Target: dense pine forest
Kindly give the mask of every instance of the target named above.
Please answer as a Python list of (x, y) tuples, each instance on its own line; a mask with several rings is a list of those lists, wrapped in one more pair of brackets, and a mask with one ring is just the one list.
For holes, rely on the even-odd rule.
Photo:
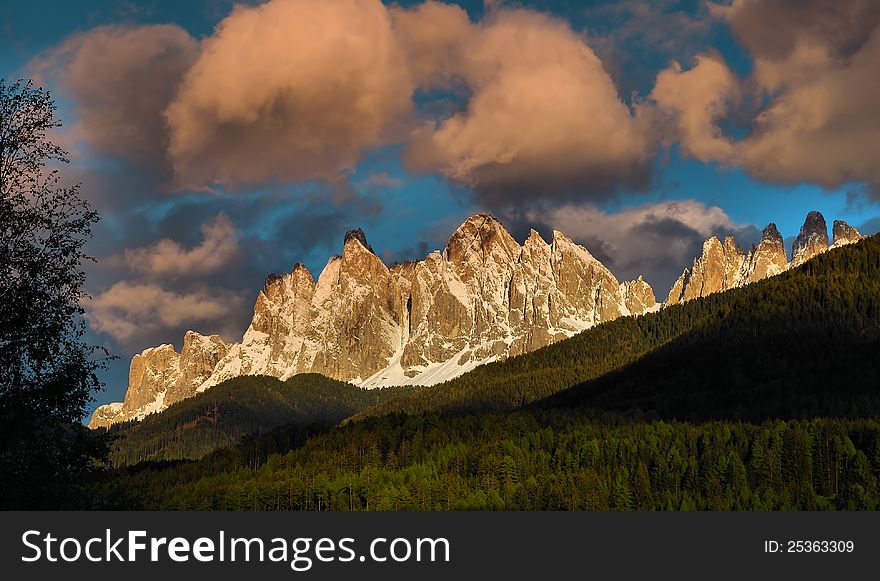
[[(699, 299), (649, 315), (613, 321), (536, 352), (480, 368), (447, 384), (403, 392), (388, 391), (369, 403), (356, 398), (338, 403), (339, 416), (357, 414), (339, 426), (335, 417), (303, 413), (287, 425), (192, 461), (147, 462), (109, 472), (95, 484), (95, 508), (302, 510), (587, 509), (604, 510), (876, 509), (880, 499), (880, 326), (880, 241), (876, 237), (823, 254), (795, 270), (746, 287)], [(144, 424), (121, 432), (115, 455), (120, 464), (147, 457), (155, 441)], [(198, 423), (209, 423), (208, 406), (197, 402), (221, 387), (214, 404), (235, 396), (242, 384), (230, 383), (184, 403), (200, 410)], [(197, 457), (218, 444), (203, 447), (194, 431), (187, 448), (153, 457)], [(178, 404), (156, 418), (182, 426), (188, 423)], [(125, 433), (143, 432), (126, 443)], [(234, 430), (223, 436), (230, 441), (240, 433)]]
[(94, 500), (102, 508), (250, 510), (451, 510), (474, 509), (556, 510), (674, 510), (877, 509), (880, 498), (880, 421), (831, 419), (771, 421), (756, 425), (736, 422), (681, 423), (613, 415), (594, 416), (572, 411), (519, 412), (456, 416), (385, 416), (317, 435), (305, 429), (282, 430), (216, 453), (196, 463), (145, 464), (119, 471), (101, 485)]
[(216, 449), (234, 445), (245, 435), (265, 432), (274, 427), (291, 423), (329, 427), (365, 408), (379, 403), (391, 397), (414, 391), (413, 387), (400, 387), (366, 390), (316, 374), (302, 374), (284, 381), (264, 376), (245, 376), (229, 380), (195, 397), (183, 400), (162, 413), (150, 415), (141, 421), (115, 425), (109, 431), (112, 439), (111, 460), (114, 465), (124, 465), (146, 460), (197, 459)]

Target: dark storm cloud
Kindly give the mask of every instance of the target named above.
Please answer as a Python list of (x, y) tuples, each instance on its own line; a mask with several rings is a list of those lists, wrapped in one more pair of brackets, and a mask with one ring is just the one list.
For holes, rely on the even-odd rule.
[(198, 49), (198, 42), (177, 25), (151, 25), (138, 27), (102, 27), (72, 36), (55, 49), (31, 62), (30, 68), (39, 77), (60, 88), (63, 95), (72, 99), (76, 105), (77, 120), (72, 127), (72, 139), (85, 142), (93, 152), (115, 158), (123, 158), (156, 171), (168, 172), (165, 156), (169, 135), (163, 113), (174, 96), (183, 77), (195, 60)]
[(861, 224), (858, 228), (860, 232), (864, 235), (872, 235), (880, 233), (880, 216), (878, 216), (868, 220)]
[(730, 7), (720, 6), (714, 9), (728, 20), (734, 33), (752, 53), (763, 58), (778, 60), (787, 58), (805, 38), (820, 40), (830, 51), (834, 57), (843, 58), (852, 56), (861, 49), (873, 34), (880, 23), (880, 4), (873, 0), (735, 0)]

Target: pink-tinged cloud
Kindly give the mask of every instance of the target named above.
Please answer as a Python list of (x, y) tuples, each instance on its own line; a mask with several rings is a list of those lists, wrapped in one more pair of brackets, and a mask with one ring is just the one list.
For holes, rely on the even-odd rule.
[[(644, 185), (654, 148), (649, 129), (619, 98), (614, 83), (584, 39), (559, 20), (532, 11), (497, 9), (478, 24), (464, 23), (456, 9), (421, 8), (399, 17), (421, 77), (428, 76), (432, 65), (439, 81), (450, 77), (461, 80), (472, 93), (465, 110), (445, 119), (427, 121), (413, 136), (405, 156), (410, 168), (420, 171), (438, 171), (453, 181), (472, 186), (488, 204), (499, 205), (535, 196), (610, 195), (619, 184), (635, 187)], [(434, 15), (442, 11), (450, 27), (438, 32)]]
[(35, 74), (57, 83), (63, 93), (71, 97), (76, 105), (76, 120), (72, 130), (73, 139), (83, 141), (97, 153), (123, 157), (154, 167), (163, 165), (168, 138), (163, 112), (171, 101), (183, 76), (193, 63), (198, 49), (198, 42), (177, 25), (152, 25), (134, 28), (126, 27), (101, 27), (73, 36), (54, 49), (32, 62), (31, 67)]
[(739, 81), (718, 55), (702, 55), (695, 58), (692, 68), (684, 71), (677, 61), (658, 75), (650, 98), (658, 105), (659, 122), (663, 127), (664, 140), (669, 144), (679, 142), (683, 153), (705, 162), (712, 161), (731, 162), (735, 160), (734, 148), (730, 140), (724, 136), (716, 122), (727, 114), (729, 103), (739, 98)]
[(187, 74), (180, 92), (165, 114), (172, 130), (169, 152), (178, 181), (183, 185), (198, 187), (216, 183), (233, 186), (271, 181), (333, 180), (360, 161), (363, 150), (382, 145), (396, 124), (404, 122), (410, 113), (412, 87), (403, 53), (386, 8), (377, 0), (342, 0), (318, 3), (311, 0), (274, 0), (256, 7), (239, 6), (218, 26), (214, 34), (202, 42), (200, 57)]
[[(644, 186), (655, 142), (647, 124), (619, 99), (614, 83), (586, 41), (563, 22), (535, 12), (493, 6), (481, 22), (472, 23), (462, 8), (429, 1), (412, 9), (388, 8), (378, 0), (340, 0), (333, 2), (272, 0), (256, 7), (239, 6), (199, 43), (178, 27), (100, 28), (75, 36), (35, 65), (54, 74), (78, 104), (78, 135), (100, 153), (147, 161), (164, 173), (171, 166), (178, 189), (208, 189), (217, 184), (234, 188), (273, 182), (322, 181), (339, 185), (366, 152), (390, 144), (405, 144), (409, 166), (417, 171), (438, 172), (452, 181), (473, 187), (486, 205), (503, 205), (525, 195), (556, 196), (610, 196), (620, 186)], [(456, 90), (463, 101), (464, 110), (437, 109), (417, 123), (413, 96), (417, 90)]]
[[(652, 96), (662, 112), (672, 116), (685, 153), (702, 160), (737, 164), (757, 179), (786, 184), (809, 182), (831, 189), (853, 182), (867, 184), (875, 197), (880, 197), (880, 158), (876, 152), (880, 136), (880, 46), (880, 4), (871, 0), (735, 0), (730, 6), (712, 5), (712, 12), (729, 23), (734, 34), (744, 43), (754, 59), (753, 73), (746, 79), (736, 78), (719, 56), (700, 56), (695, 67), (683, 73), (676, 65), (660, 74)], [(753, 117), (751, 133), (738, 141), (721, 133), (717, 122), (727, 112), (731, 99), (740, 92), (751, 96), (754, 102), (768, 102)]]
[[(208, 325), (215, 327), (226, 319), (237, 316), (238, 312), (246, 307), (242, 298), (231, 292), (214, 289), (210, 291), (200, 290), (185, 292), (169, 291), (154, 283), (120, 281), (85, 303), (87, 320), (95, 331), (106, 334), (126, 345), (142, 345), (157, 334), (168, 335), (167, 330), (184, 326)], [(229, 329), (225, 334), (232, 337), (239, 329)]]
[(412, 76), (419, 86), (427, 88), (444, 88), (461, 74), (463, 46), (476, 32), (465, 10), (458, 6), (430, 0), (409, 8), (391, 7), (391, 13), (396, 33), (405, 49), (409, 68)]
[(197, 277), (214, 273), (229, 267), (229, 263), (238, 256), (239, 251), (237, 230), (227, 216), (221, 213), (212, 220), (201, 227), (203, 242), (192, 249), (186, 249), (176, 242), (168, 239), (162, 239), (145, 248), (128, 249), (124, 250), (124, 260), (131, 270), (152, 276), (164, 278)]
[(834, 57), (844, 58), (858, 51), (880, 24), (880, 5), (874, 0), (733, 0), (725, 3), (715, 1), (708, 4), (709, 9), (716, 17), (728, 22), (734, 34), (754, 56), (772, 60), (785, 59), (807, 38), (826, 47)]
[(834, 188), (850, 182), (867, 182), (876, 197), (880, 197), (880, 155), (877, 150), (880, 138), (880, 30), (878, 26), (860, 49), (843, 59), (834, 57), (833, 46), (808, 37), (799, 42), (786, 58), (779, 60), (756, 58), (754, 80), (758, 90), (773, 97), (768, 107), (755, 118), (755, 130), (741, 146), (743, 166), (753, 175), (761, 179), (790, 184), (811, 181), (827, 188)]

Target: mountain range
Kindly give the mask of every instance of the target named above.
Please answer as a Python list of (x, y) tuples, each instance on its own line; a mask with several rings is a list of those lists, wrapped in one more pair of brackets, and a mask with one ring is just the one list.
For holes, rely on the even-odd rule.
[(875, 355), (880, 345), (880, 237), (874, 236), (818, 256), (779, 275), (641, 315), (620, 317), (529, 353), (486, 364), (442, 384), (365, 390), (315, 374), (300, 374), (283, 382), (267, 376), (241, 376), (142, 419), (111, 427), (113, 470), (94, 482), (89, 495), (92, 508), (167, 510), (458, 510), (877, 510), (880, 506), (880, 366)]
[(187, 331), (180, 354), (169, 344), (146, 349), (132, 359), (125, 401), (98, 407), (88, 426), (95, 428), (144, 417), (232, 378), (248, 375), (268, 375), (284, 380), (302, 373), (317, 373), (366, 388), (396, 385), (432, 385), (447, 381), (483, 364), (531, 352), (618, 317), (641, 314), (752, 283), (788, 270), (831, 248), (855, 242), (862, 237), (856, 229), (839, 220), (834, 222), (832, 245), (828, 242), (827, 226), (821, 213), (810, 212), (793, 245), (789, 262), (780, 233), (772, 222), (764, 229), (761, 241), (745, 253), (731, 236), (722, 241), (713, 236), (704, 243), (701, 256), (677, 279), (663, 304), (657, 302), (652, 287), (642, 278), (621, 282), (586, 249), (555, 230), (549, 244), (533, 229), (523, 244), (518, 243), (495, 217), (482, 213), (469, 218), (453, 233), (444, 251), (434, 251), (421, 261), (385, 266), (359, 229), (345, 235), (342, 255), (331, 258), (317, 279), (300, 263), (287, 274), (269, 276), (255, 303), (253, 318), (240, 343), (226, 344), (221, 338)]

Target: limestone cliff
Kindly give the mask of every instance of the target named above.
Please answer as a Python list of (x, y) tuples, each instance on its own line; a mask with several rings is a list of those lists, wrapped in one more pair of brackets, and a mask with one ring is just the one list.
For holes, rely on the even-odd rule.
[(179, 354), (168, 344), (146, 349), (133, 357), (130, 365), (129, 384), (124, 401), (99, 407), (92, 416), (89, 427), (106, 427), (114, 423), (142, 418), (151, 413), (159, 411), (176, 402), (194, 395), (199, 387), (209, 378), (217, 363), (227, 353), (227, 345), (217, 336), (204, 336), (189, 330), (184, 337), (183, 346)]

